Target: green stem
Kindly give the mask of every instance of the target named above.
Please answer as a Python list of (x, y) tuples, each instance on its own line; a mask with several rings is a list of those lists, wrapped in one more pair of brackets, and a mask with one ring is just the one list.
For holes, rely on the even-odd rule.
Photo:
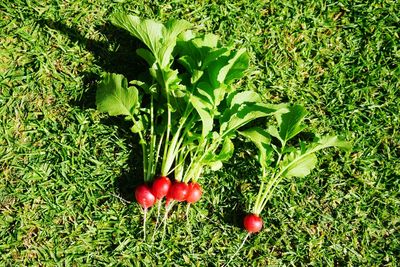
[(163, 141), (164, 135), (164, 133), (162, 133), (160, 137), (156, 152), (155, 159), (154, 173), (156, 173), (156, 169), (158, 165), (158, 162), (160, 157), (160, 153)]
[[(179, 142), (179, 137), (182, 127), (182, 125), (180, 125), (178, 129), (174, 135), (169, 145), (166, 149), (167, 152), (164, 156), (161, 173), (162, 173), (163, 176), (167, 176), (169, 173), (171, 167), (175, 158), (176, 153), (176, 149)], [(167, 134), (168, 136), (168, 131)]]
[[(179, 121), (179, 126), (172, 139), (171, 142), (164, 152), (167, 151), (167, 152), (164, 156), (162, 165), (162, 169), (161, 171), (163, 176), (167, 176), (168, 175), (172, 172), (171, 169), (173, 163), (177, 155), (184, 140), (184, 137), (188, 131), (192, 124), (193, 119), (192, 121), (191, 119), (187, 124), (187, 119), (189, 118), (191, 113), (194, 109), (187, 106), (184, 113), (182, 117)], [(184, 125), (185, 127), (184, 131), (182, 135), (181, 137), (181, 135)]]
[[(262, 192), (262, 196), (260, 202), (259, 202), (257, 207), (255, 207), (254, 212), (257, 216), (258, 215), (260, 214), (270, 198), (271, 195), (273, 191), (272, 189), (276, 181), (276, 177), (271, 177), (271, 178), (267, 184), (266, 187), (261, 190), (261, 187), (259, 192)], [(267, 177), (263, 177), (264, 180)]]
[(202, 163), (204, 159), (204, 157), (208, 155), (210, 153), (215, 153), (223, 139), (222, 140), (221, 135), (214, 143), (210, 144), (208, 144), (208, 140), (206, 139), (202, 139), (202, 140), (197, 148), (196, 152), (194, 157), (192, 157), (191, 162), (185, 174), (185, 180), (186, 182), (192, 180), (192, 179), (196, 180), (197, 179), (196, 175), (198, 175), (202, 171), (204, 164)]
[(184, 164), (186, 157), (186, 156), (188, 153), (185, 147), (183, 147), (176, 156), (176, 162), (175, 167), (171, 169), (172, 170), (170, 171), (175, 173), (175, 180), (177, 181), (181, 181), (183, 176), (184, 170)]
[(255, 203), (253, 207), (253, 208), (252, 212), (257, 215), (259, 215), (260, 212), (259, 211), (262, 204), (261, 203), (262, 198), (262, 193), (264, 190), (265, 183), (264, 182), (264, 177), (266, 177), (266, 170), (264, 166), (262, 166), (262, 176), (263, 178), (259, 189)]
[[(263, 202), (260, 208), (262, 210), (265, 206), (268, 201), (272, 196), (272, 192), (274, 191), (277, 186), (285, 176), (284, 177), (285, 172), (293, 165), (298, 163), (297, 162), (301, 160), (311, 154), (316, 152), (319, 149), (312, 149), (305, 153), (300, 157), (292, 161), (288, 164), (282, 169), (281, 169), (279, 173), (273, 177), (271, 188), (270, 190), (266, 191), (263, 197)], [(279, 161), (277, 165), (278, 167), (279, 165)]]
[(164, 148), (163, 158), (161, 170), (161, 174), (162, 176), (166, 176), (167, 171), (166, 170), (166, 160), (168, 152), (169, 146), (170, 140), (169, 142), (171, 127), (171, 115), (169, 99), (169, 94), (168, 90), (166, 90), (167, 96), (167, 125), (165, 141)]
[(274, 178), (272, 182), (268, 184), (269, 186), (269, 187), (266, 191), (263, 197), (263, 201), (260, 207), (260, 213), (264, 208), (270, 199), (271, 199), (272, 195), (272, 194), (275, 190), (277, 186), (283, 177), (278, 176)]
[(143, 156), (143, 166), (144, 176), (144, 180), (147, 181), (147, 167), (148, 163), (147, 158), (147, 152), (146, 145), (145, 141), (141, 132), (139, 132), (140, 141), (139, 143), (141, 144)]
[[(257, 215), (259, 215), (260, 214), (271, 197), (273, 192), (276, 187), (276, 182), (279, 178), (282, 173), (278, 173), (278, 175), (272, 175), (269, 180), (265, 188), (264, 187), (264, 182), (261, 184), (255, 205), (254, 204), (253, 213)], [(276, 168), (279, 168), (279, 165), (281, 161), (284, 149), (286, 145), (286, 142), (282, 142), (282, 146), (280, 150), (281, 151), (275, 151), (278, 153), (278, 157), (276, 165)], [(263, 181), (267, 179), (268, 179), (265, 167), (263, 165), (262, 168), (262, 179)]]
[[(191, 158), (190, 164), (189, 165), (186, 170), (184, 175), (185, 179), (185, 181), (190, 181), (194, 175), (195, 167), (193, 166), (196, 166), (197, 167), (201, 162), (204, 156), (207, 152), (204, 150), (206, 150), (207, 140), (203, 139), (202, 139), (197, 147), (197, 148), (194, 154)], [(200, 151), (203, 151), (205, 153), (201, 155), (200, 158), (197, 158)]]
[(153, 95), (151, 95), (150, 117), (150, 126), (151, 124), (150, 131), (150, 143), (149, 156), (149, 160), (147, 168), (147, 174), (146, 181), (151, 181), (155, 174), (154, 171), (155, 166), (154, 165), (154, 152), (156, 141), (156, 137), (154, 134), (154, 112)]

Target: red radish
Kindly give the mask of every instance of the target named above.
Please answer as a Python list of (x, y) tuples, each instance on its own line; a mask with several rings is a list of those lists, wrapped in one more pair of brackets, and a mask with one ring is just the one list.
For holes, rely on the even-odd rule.
[(254, 233), (258, 232), (262, 229), (263, 225), (263, 223), (262, 219), (258, 216), (254, 214), (249, 214), (245, 216), (244, 221), (244, 226), (249, 233)]
[(148, 186), (144, 184), (138, 186), (135, 191), (135, 197), (138, 203), (145, 209), (149, 208), (150, 207), (155, 203), (156, 199), (155, 197)]
[(226, 265), (223, 266), (228, 266), (229, 264), (234, 258), (243, 246), (248, 238), (253, 233), (259, 232), (262, 228), (263, 226), (263, 222), (261, 218), (258, 215), (254, 214), (247, 214), (244, 219), (244, 226), (247, 231), (248, 232), (246, 236), (243, 240), (241, 244), (236, 251), (232, 256)]
[(182, 201), (186, 200), (189, 190), (188, 184), (187, 184), (183, 182), (176, 182), (171, 185), (167, 198), (171, 198), (177, 201)]
[(157, 199), (161, 199), (166, 196), (171, 186), (171, 182), (169, 178), (165, 176), (160, 176), (155, 179), (152, 185), (152, 192), (156, 198)]
[(186, 200), (188, 203), (194, 203), (201, 199), (202, 193), (201, 186), (197, 183), (193, 183), (191, 181), (188, 185), (189, 190), (187, 195)]

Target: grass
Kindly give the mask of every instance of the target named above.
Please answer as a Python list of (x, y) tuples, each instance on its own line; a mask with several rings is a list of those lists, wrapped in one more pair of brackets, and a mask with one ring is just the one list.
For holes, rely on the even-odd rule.
[[(194, 205), (190, 215), (190, 229), (186, 224), (184, 206), (180, 206), (172, 213), (164, 242), (157, 235), (154, 243), (142, 241), (142, 214), (138, 205), (132, 202), (134, 185), (140, 183), (140, 156), (137, 142), (124, 122), (97, 112), (94, 103), (95, 84), (102, 71), (114, 71), (134, 78), (140, 68), (132, 49), (139, 43), (107, 23), (107, 16), (114, 11), (120, 10), (163, 21), (171, 17), (189, 20), (200, 30), (219, 34), (223, 40), (248, 49), (252, 56), (252, 73), (243, 82), (243, 86), (261, 92), (268, 102), (303, 103), (310, 112), (308, 123), (312, 132), (341, 134), (354, 143), (353, 152), (348, 156), (333, 149), (321, 153), (319, 167), (306, 178), (283, 182), (262, 215), (266, 223), (263, 232), (251, 237), (230, 265), (236, 266), (297, 265), (337, 266), (397, 266), (400, 253), (400, 121), (400, 66), (399, 25), (400, 4), (395, 1), (215, 1), (111, 1), (35, 1), (7, 0), (0, 3), (0, 236), (0, 266), (220, 266), (228, 261), (246, 234), (241, 226), (242, 216), (248, 210), (251, 196), (257, 191), (257, 166), (253, 158), (255, 151), (250, 145), (238, 142), (236, 156), (219, 172), (206, 174), (202, 181), (205, 192), (202, 202)], [(148, 227), (154, 226), (155, 214), (153, 209)]]

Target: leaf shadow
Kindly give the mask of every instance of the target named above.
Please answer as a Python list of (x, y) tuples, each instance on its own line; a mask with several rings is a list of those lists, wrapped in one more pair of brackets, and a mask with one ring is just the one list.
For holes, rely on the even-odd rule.
[(258, 189), (257, 177), (259, 168), (252, 154), (257, 153), (252, 143), (235, 140), (234, 145), (237, 151), (233, 157), (229, 161), (224, 164), (224, 168), (217, 172), (221, 179), (220, 183), (224, 185), (217, 189), (222, 191), (215, 192), (215, 197), (221, 198), (221, 202), (218, 207), (221, 209), (221, 220), (232, 226), (243, 229), (243, 219), (247, 213), (249, 203), (248, 194), (249, 188)]
[(107, 126), (116, 128), (118, 137), (124, 140), (131, 151), (128, 158), (127, 162), (128, 168), (123, 170), (122, 170), (121, 174), (114, 182), (115, 193), (120, 197), (125, 200), (130, 202), (134, 201), (134, 190), (138, 185), (143, 183), (143, 179), (142, 152), (141, 148), (139, 144), (139, 140), (138, 136), (132, 134), (130, 130), (131, 126), (130, 122), (125, 120), (123, 117), (110, 117), (112, 116), (101, 119), (100, 123)]
[(72, 42), (76, 42), (93, 55), (95, 64), (100, 67), (99, 73), (87, 72), (82, 72), (83, 80), (83, 84), (86, 89), (86, 93), (78, 100), (71, 103), (82, 108), (95, 108), (95, 95), (97, 82), (100, 78), (101, 72), (105, 72), (118, 73), (124, 75), (128, 80), (132, 80), (138, 77), (142, 72), (148, 68), (146, 62), (135, 54), (135, 50), (143, 46), (139, 41), (128, 33), (107, 22), (103, 25), (98, 26), (95, 30), (102, 36), (101, 40), (93, 39), (86, 37), (85, 34), (78, 30), (78, 26), (74, 27), (67, 25), (61, 21), (56, 21), (48, 19), (41, 19), (37, 22), (43, 27), (47, 27), (60, 33), (68, 37)]
[[(105, 72), (118, 73), (124, 75), (128, 80), (132, 80), (138, 77), (140, 73), (147, 69), (145, 61), (138, 57), (135, 52), (137, 48), (141, 47), (141, 43), (126, 32), (109, 23), (97, 27), (96, 31), (102, 36), (102, 40), (88, 38), (84, 33), (79, 30), (79, 26), (70, 26), (61, 21), (57, 21), (49, 19), (39, 19), (38, 24), (42, 27), (54, 30), (65, 36), (74, 43), (77, 43), (92, 54), (94, 58), (94, 62), (99, 68), (99, 72), (85, 72), (80, 73), (83, 78), (83, 85), (85, 92), (80, 99), (71, 101), (70, 104), (78, 107), (83, 110), (96, 108), (95, 100), (97, 83), (100, 80), (101, 72)], [(101, 123), (110, 127), (116, 127), (118, 137), (129, 142), (128, 146), (132, 146), (132, 151), (129, 156), (128, 161), (129, 168), (123, 171), (121, 176), (116, 179), (114, 183), (114, 187), (117, 194), (123, 199), (131, 202), (134, 198), (134, 188), (140, 183), (142, 183), (143, 172), (142, 161), (142, 152), (139, 145), (139, 141), (137, 137), (132, 135), (130, 131), (131, 126), (129, 122), (125, 121), (123, 117), (107, 117), (101, 120)]]

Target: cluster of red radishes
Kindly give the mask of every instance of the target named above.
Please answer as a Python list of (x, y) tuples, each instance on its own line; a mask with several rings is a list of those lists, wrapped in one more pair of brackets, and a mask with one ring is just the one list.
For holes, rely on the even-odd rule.
[[(157, 201), (161, 201), (166, 196), (166, 207), (173, 200), (180, 202), (186, 201), (188, 203), (194, 203), (200, 200), (202, 193), (202, 189), (199, 183), (193, 182), (186, 183), (177, 181), (173, 182), (166, 176), (160, 176), (155, 179), (151, 185), (142, 184), (137, 187), (135, 191), (135, 198), (141, 207), (142, 206), (145, 210), (153, 206)], [(254, 233), (258, 232), (262, 229), (263, 223), (262, 219), (258, 215), (252, 214), (247, 214), (244, 219), (244, 228), (250, 233)]]
[(192, 182), (186, 183), (177, 181), (173, 182), (166, 176), (160, 176), (155, 179), (151, 185), (143, 184), (138, 186), (135, 191), (135, 197), (138, 203), (145, 209), (146, 209), (154, 205), (157, 201), (162, 199), (166, 196), (166, 203), (167, 207), (171, 200), (181, 202), (185, 201), (189, 203), (194, 203), (200, 200), (202, 195), (202, 191), (201, 187), (198, 183)]

